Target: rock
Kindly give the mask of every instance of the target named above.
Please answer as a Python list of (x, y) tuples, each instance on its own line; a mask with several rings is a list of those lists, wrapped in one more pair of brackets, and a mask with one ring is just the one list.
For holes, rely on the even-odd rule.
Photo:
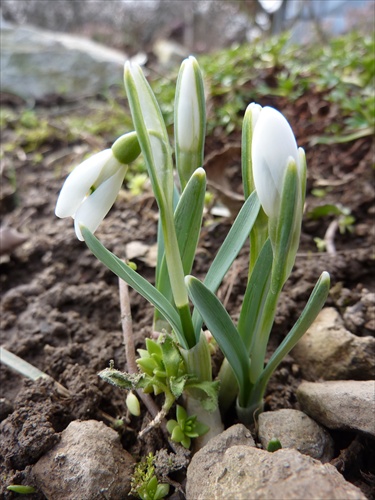
[(334, 457), (334, 445), (333, 440), (327, 431), (304, 413), (300, 411), (291, 409), (283, 409), (275, 411), (260, 413), (258, 423), (258, 435), (264, 449), (267, 449), (268, 444), (271, 439), (275, 438), (279, 440), (283, 449), (289, 448), (293, 448), (304, 454), (308, 455), (324, 463), (328, 462)]
[(47, 498), (64, 498), (64, 500), (101, 500), (105, 498), (117, 499), (126, 498), (130, 490), (130, 477), (133, 471), (134, 460), (130, 454), (123, 449), (118, 434), (103, 423), (93, 420), (86, 421), (73, 421), (61, 434), (61, 441), (38, 461), (33, 468), (33, 473), (37, 484)]
[(155, 42), (153, 47), (153, 51), (157, 58), (159, 63), (164, 67), (169, 68), (181, 64), (182, 60), (189, 56), (189, 52), (185, 48), (176, 42), (169, 40), (164, 39), (160, 39)]
[(336, 429), (361, 431), (375, 436), (375, 381), (328, 381), (326, 382), (304, 382), (297, 388), (297, 398), (304, 412), (325, 426), (331, 429)]
[[(255, 446), (254, 440), (249, 430), (242, 424), (237, 424), (232, 426), (213, 438), (200, 450), (194, 455), (195, 460), (200, 462), (200, 466), (208, 475), (212, 465), (221, 457), (222, 457), (228, 448), (235, 445)], [(202, 455), (202, 460), (199, 459)]]
[(360, 299), (353, 305), (348, 307), (344, 313), (343, 318), (350, 330), (350, 331), (359, 335), (373, 334), (375, 330), (375, 293), (371, 292), (365, 288), (363, 288), (360, 293)]
[(308, 380), (315, 380), (319, 378), (326, 380), (369, 380), (375, 378), (375, 338), (371, 336), (359, 337), (346, 330), (339, 314), (334, 308), (324, 308), (320, 313), (315, 321), (290, 353), (300, 366), (303, 377)]
[[(366, 498), (358, 488), (346, 481), (336, 468), (329, 464), (324, 464), (293, 449), (281, 449), (272, 453), (249, 446), (238, 445), (231, 447), (223, 454), (214, 457), (204, 448), (194, 456), (188, 468), (187, 479), (187, 500), (273, 500), (299, 500), (303, 499), (336, 500), (362, 500)], [(206, 469), (204, 458), (211, 462), (212, 466)]]
[(73, 95), (78, 96), (91, 94), (104, 90), (113, 84), (122, 84), (123, 72), (123, 65), (126, 59), (126, 55), (122, 53), (81, 37), (59, 33), (46, 31), (28, 26), (16, 26), (8, 24), (1, 29), (1, 51), (0, 55), (1, 69), (1, 91), (18, 95), (26, 99), (42, 98), (50, 94)]
[(16, 248), (25, 242), (28, 238), (27, 236), (10, 227), (2, 227), (0, 230), (0, 255), (9, 254), (13, 252)]

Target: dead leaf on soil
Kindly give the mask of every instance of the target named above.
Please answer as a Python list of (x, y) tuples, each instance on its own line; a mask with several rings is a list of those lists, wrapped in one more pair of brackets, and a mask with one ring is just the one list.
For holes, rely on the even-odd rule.
[(140, 241), (135, 240), (127, 244), (125, 248), (126, 254), (127, 259), (131, 260), (136, 259), (140, 260), (152, 268), (156, 267), (157, 259), (157, 245), (156, 243), (152, 245), (148, 245)]

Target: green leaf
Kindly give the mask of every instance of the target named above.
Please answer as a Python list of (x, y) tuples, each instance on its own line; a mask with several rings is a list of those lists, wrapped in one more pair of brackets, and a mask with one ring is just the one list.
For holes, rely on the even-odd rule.
[(275, 438), (273, 438), (268, 442), (267, 449), (268, 452), (274, 452), (282, 448), (282, 446), (279, 440)]
[(259, 379), (256, 383), (256, 386), (260, 386), (262, 391), (264, 390), (272, 374), (284, 358), (293, 348), (311, 325), (322, 308), (328, 296), (330, 285), (330, 278), (328, 272), (323, 272), (313, 290), (307, 303), (298, 320), (271, 357)]
[(182, 332), (181, 322), (177, 312), (163, 295), (152, 285), (129, 266), (122, 261), (111, 252), (105, 248), (97, 238), (85, 227), (81, 225), (81, 231), (87, 245), (94, 255), (113, 272), (139, 293), (158, 309), (168, 321), (174, 330), (178, 339), (182, 346), (188, 347)]
[(20, 494), (31, 494), (36, 493), (36, 489), (34, 487), (22, 485), (9, 485), (8, 487), (7, 485), (7, 490), (10, 491)]
[(162, 114), (154, 94), (141, 69), (138, 65), (127, 62), (125, 66), (124, 77), (124, 81), (134, 125), (146, 164), (155, 196), (160, 208), (172, 204), (174, 183), (173, 178), (173, 169), (168, 136)]
[(175, 377), (179, 374), (180, 368), (183, 363), (183, 360), (178, 348), (173, 340), (170, 336), (166, 336), (164, 340), (160, 345), (162, 352), (162, 357), (163, 361), (166, 371), (168, 377)]
[(177, 420), (171, 419), (167, 421), (166, 426), (167, 429), (170, 434), (172, 434), (173, 431), (176, 426), (178, 426), (178, 422), (176, 421)]
[(294, 160), (290, 159), (288, 163), (287, 169), (284, 177), (281, 200), (279, 213), (275, 221), (270, 220), (270, 237), (274, 253), (274, 265), (272, 273), (272, 290), (276, 293), (280, 291), (290, 273), (294, 260), (297, 247), (293, 253), (292, 242), (294, 241), (296, 222), (299, 215), (298, 213), (299, 182), (297, 166)]
[(186, 375), (178, 377), (173, 377), (173, 376), (168, 379), (170, 389), (174, 397), (177, 399), (181, 396), (184, 390), (188, 376), (189, 375)]
[(202, 283), (197, 279), (192, 276), (186, 276), (185, 281), (189, 295), (194, 305), (198, 310), (202, 317), (207, 327), (217, 342), (224, 355), (227, 359), (233, 370), (239, 385), (240, 397), (245, 397), (250, 383), (249, 378), (250, 362), (246, 347), (236, 328), (227, 312), (217, 297)]
[[(168, 272), (165, 272), (165, 247), (161, 220), (160, 217), (158, 221), (157, 240), (157, 261), (155, 273), (155, 286), (170, 303), (174, 308), (175, 306)], [(162, 315), (158, 309), (155, 309), (153, 322), (154, 326), (154, 330), (160, 332), (164, 331), (171, 332), (171, 326)], [(180, 196), (180, 195), (176, 185), (174, 185), (173, 200), (173, 209), (175, 212)]]
[(259, 255), (248, 283), (243, 301), (237, 328), (243, 340), (248, 352), (251, 353), (251, 349), (253, 340), (256, 336), (256, 332), (258, 328), (263, 314), (263, 310), (269, 289), (273, 258), (273, 254), (271, 242), (268, 238)]
[(182, 426), (187, 419), (188, 417), (187, 413), (183, 406), (179, 405), (177, 405), (176, 408), (176, 415), (178, 423)]
[(344, 214), (347, 213), (348, 209), (347, 208), (345, 213), (345, 208), (339, 205), (329, 204), (325, 204), (320, 206), (316, 207), (307, 213), (307, 216), (312, 219), (318, 219), (326, 216), (333, 215), (339, 216)]
[[(210, 427), (207, 425), (201, 422), (197, 421), (194, 426), (194, 430), (196, 434), (195, 438), (196, 437), (201, 436), (205, 434), (209, 431)], [(188, 435), (190, 436), (188, 437), (194, 437), (192, 436)]]
[[(255, 191), (245, 201), (229, 232), (210, 267), (204, 280), (205, 286), (212, 292), (216, 292), (225, 275), (243, 246), (256, 220), (260, 207), (260, 202)], [(194, 328), (197, 338), (199, 338), (202, 321), (198, 313), (194, 310), (193, 317)]]
[[(206, 177), (203, 169), (198, 169), (192, 176), (189, 181), (177, 204), (174, 215), (174, 219), (179, 250), (181, 258), (183, 269), (185, 275), (190, 273), (194, 260), (201, 228), (205, 194), (206, 188)], [(165, 255), (164, 255), (161, 261), (158, 269), (156, 285), (157, 289), (173, 304), (172, 293)], [(160, 319), (159, 314), (155, 314), (155, 321)]]
[(172, 432), (171, 439), (176, 442), (181, 442), (185, 437), (184, 433), (180, 426), (178, 425), (176, 426), (175, 426)]
[(107, 368), (98, 373), (99, 377), (107, 382), (120, 388), (128, 390), (133, 389), (142, 388), (145, 386), (146, 382), (143, 374), (131, 374), (117, 370), (113, 368)]
[(188, 380), (185, 386), (186, 389), (191, 389), (194, 393), (194, 398), (199, 400), (203, 408), (207, 411), (212, 412), (217, 408), (218, 404), (218, 394), (220, 385), (219, 381), (203, 381), (199, 382), (192, 380)]
[(163, 350), (160, 344), (157, 342), (149, 338), (146, 338), (145, 345), (146, 343), (146, 348), (149, 355), (156, 354), (161, 360), (163, 356)]
[(183, 448), (189, 449), (191, 444), (191, 439), (189, 437), (185, 437), (185, 438), (181, 440), (182, 447), (183, 446), (185, 447)]
[(154, 495), (153, 500), (160, 500), (168, 495), (170, 487), (169, 484), (166, 483), (162, 483), (157, 485), (156, 491)]

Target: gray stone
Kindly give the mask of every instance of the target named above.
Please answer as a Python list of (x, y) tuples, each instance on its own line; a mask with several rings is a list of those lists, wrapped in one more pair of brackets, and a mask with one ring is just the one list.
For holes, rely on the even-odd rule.
[(299, 402), (304, 412), (325, 426), (332, 429), (349, 429), (364, 432), (375, 436), (375, 381), (329, 381), (325, 382), (304, 382), (298, 387), (297, 396)]
[(76, 36), (46, 31), (32, 27), (8, 25), (9, 23), (1, 28), (1, 50), (0, 54), (1, 70), (1, 91), (18, 95), (26, 99), (41, 98), (49, 94), (72, 95), (78, 96), (87, 95), (104, 90), (113, 84), (122, 84), (123, 74), (123, 65), (126, 59), (126, 55), (116, 50), (111, 49), (87, 39)]
[(273, 453), (253, 447), (240, 445), (231, 447), (213, 463), (211, 456), (207, 457), (212, 464), (210, 468), (205, 467), (204, 457), (204, 448), (194, 456), (188, 468), (187, 479), (187, 500), (284, 500), (318, 499), (323, 500), (362, 500), (366, 498), (358, 488), (346, 481), (336, 468), (329, 464), (324, 464), (293, 449), (281, 449)]
[(242, 424), (237, 424), (232, 426), (213, 438), (209, 440), (209, 442), (194, 455), (194, 456), (197, 461), (202, 454), (203, 457), (202, 466), (208, 474), (212, 465), (223, 456), (226, 450), (230, 447), (236, 445), (255, 446), (254, 440), (249, 430)]
[(359, 337), (351, 333), (345, 328), (342, 319), (335, 308), (324, 308), (312, 325), (291, 352), (292, 357), (297, 361), (300, 366), (303, 377), (308, 380), (315, 380), (319, 378), (326, 380), (369, 380), (375, 378), (375, 338), (371, 336)]
[(264, 449), (267, 449), (268, 444), (271, 439), (275, 438), (279, 440), (283, 448), (293, 448), (304, 454), (308, 455), (324, 463), (328, 462), (334, 457), (334, 445), (333, 440), (326, 430), (303, 412), (291, 409), (282, 409), (277, 411), (260, 413), (258, 423), (258, 435)]
[(123, 449), (118, 433), (101, 422), (91, 420), (87, 421), (73, 421), (61, 434), (61, 441), (38, 461), (33, 468), (33, 473), (37, 484), (47, 498), (70, 500), (101, 500), (105, 498), (119, 499), (126, 498), (130, 490), (130, 477), (133, 472), (134, 460), (130, 454)]

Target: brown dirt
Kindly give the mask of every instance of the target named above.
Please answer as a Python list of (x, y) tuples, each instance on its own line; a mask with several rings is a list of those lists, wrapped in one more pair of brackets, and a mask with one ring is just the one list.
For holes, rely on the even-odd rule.
[[(54, 215), (55, 202), (63, 181), (75, 159), (77, 143), (61, 138), (41, 146), (42, 161), (36, 161), (19, 146), (6, 156), (0, 209), (2, 223), (28, 236), (27, 241), (1, 260), (1, 344), (45, 372), (69, 390), (70, 397), (61, 396), (51, 380), (30, 381), (4, 367), (0, 371), (1, 392), (0, 413), (2, 422), (1, 469), (1, 498), (16, 498), (4, 488), (10, 484), (34, 484), (29, 468), (59, 440), (59, 433), (74, 419), (96, 419), (111, 424), (107, 417), (124, 418), (126, 423), (122, 431), (123, 446), (137, 458), (166, 446), (159, 431), (155, 429), (144, 442), (137, 441), (137, 432), (142, 425), (142, 419), (128, 418), (122, 392), (100, 380), (97, 375), (113, 359), (117, 367), (126, 367), (120, 320), (117, 278), (93, 257), (85, 245), (76, 239), (71, 220), (59, 220)], [(360, 300), (363, 288), (374, 292), (374, 189), (372, 164), (374, 145), (369, 137), (343, 144), (310, 146), (311, 137), (321, 134), (327, 120), (338, 119), (329, 113), (322, 116), (313, 109), (326, 109), (322, 95), (306, 95), (292, 106), (282, 99), (260, 104), (272, 104), (282, 110), (291, 122), (300, 145), (306, 149), (308, 162), (307, 211), (322, 203), (341, 204), (349, 208), (355, 219), (353, 233), (335, 234), (336, 254), (318, 253), (314, 237), (323, 238), (332, 216), (313, 221), (306, 217), (295, 269), (283, 292), (270, 347), (272, 351), (297, 318), (321, 272), (326, 269), (331, 274), (333, 291), (327, 302), (342, 313)], [(102, 242), (120, 256), (124, 256), (124, 245), (136, 239), (151, 246), (155, 241), (156, 207), (147, 193), (137, 197), (121, 196), (97, 232)], [(342, 473), (371, 497), (375, 459), (369, 440), (346, 433), (334, 433)], [(275, 374), (268, 388), (266, 401), (267, 409), (298, 407), (294, 392), (301, 379), (298, 365), (288, 356)], [(207, 215), (208, 224), (203, 228), (195, 269), (196, 276), (203, 275), (230, 226), (230, 219), (216, 219)], [(226, 306), (235, 319), (245, 290), (247, 253), (245, 248), (236, 262), (234, 270), (228, 274), (219, 292), (221, 299), (232, 289)], [(137, 348), (141, 346), (145, 336), (150, 334), (152, 310), (142, 298), (131, 290), (131, 302)], [(240, 156), (238, 148), (231, 161), (232, 189), (238, 192)], [(207, 153), (222, 148), (229, 140), (219, 134), (207, 139)], [(374, 318), (367, 318), (355, 333), (359, 335), (374, 334)], [(153, 270), (140, 259), (135, 259), (140, 273), (152, 280)], [(311, 189), (325, 187), (328, 193), (323, 200), (311, 195)], [(13, 192), (9, 178), (10, 166), (16, 175), (17, 187)], [(229, 141), (238, 144), (239, 136), (232, 136)], [(12, 134), (17, 145), (16, 133), (10, 129), (6, 134)], [(44, 499), (40, 492), (29, 498)], [(21, 113), (23, 104), (14, 104)], [(67, 103), (59, 103), (62, 110)]]

